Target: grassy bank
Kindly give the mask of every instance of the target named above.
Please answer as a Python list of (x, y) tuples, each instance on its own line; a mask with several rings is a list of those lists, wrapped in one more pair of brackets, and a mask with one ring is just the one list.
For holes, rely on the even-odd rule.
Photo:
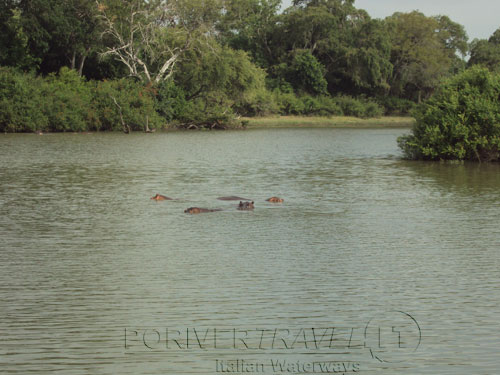
[(247, 124), (247, 128), (251, 129), (260, 128), (287, 128), (291, 127), (304, 128), (340, 128), (344, 127), (363, 128), (368, 128), (375, 127), (380, 128), (403, 127), (411, 127), (415, 120), (411, 117), (382, 117), (378, 118), (362, 119), (354, 117), (341, 116), (331, 117), (316, 117), (294, 116), (275, 116), (271, 117), (262, 117), (242, 118)]

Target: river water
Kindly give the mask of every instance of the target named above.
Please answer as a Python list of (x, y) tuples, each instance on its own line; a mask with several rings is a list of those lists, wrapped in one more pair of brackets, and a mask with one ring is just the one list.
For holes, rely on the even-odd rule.
[[(369, 374), (495, 374), (500, 369), (500, 164), (452, 164), (403, 161), (395, 139), (409, 129), (279, 129), (224, 132), (179, 132), (160, 134), (98, 134), (0, 135), (0, 370), (1, 374), (250, 374), (352, 373)], [(237, 202), (217, 201), (223, 195), (237, 195), (255, 200), (255, 211), (236, 211)], [(223, 209), (223, 211), (190, 216), (182, 211), (191, 206)], [(158, 192), (178, 200), (158, 202), (148, 199)], [(285, 198), (284, 204), (271, 204), (264, 200), (274, 195)]]

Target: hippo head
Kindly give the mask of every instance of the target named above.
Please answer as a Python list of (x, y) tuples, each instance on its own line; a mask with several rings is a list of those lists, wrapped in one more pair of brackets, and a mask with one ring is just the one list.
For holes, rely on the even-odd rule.
[(250, 210), (254, 209), (254, 201), (250, 202), (244, 202), (240, 201), (238, 208), (240, 210)]
[(283, 203), (284, 200), (281, 198), (274, 196), (266, 200), (269, 202), (274, 203)]
[(153, 197), (150, 198), (153, 200), (161, 201), (164, 200), (171, 200), (173, 199), (166, 196), (159, 194), (157, 194)]

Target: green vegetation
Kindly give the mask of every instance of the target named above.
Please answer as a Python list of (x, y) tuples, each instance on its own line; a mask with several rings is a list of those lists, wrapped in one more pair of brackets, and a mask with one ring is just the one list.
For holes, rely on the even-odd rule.
[(500, 74), (492, 73), (485, 68), (473, 67), (447, 80), (427, 102), (421, 105), (415, 113), (416, 121), (412, 135), (401, 137), (399, 142), (407, 157), (414, 159), (439, 160), (500, 161)]
[(292, 6), (281, 11), (281, 0), (0, 0), (0, 130), (14, 132), (38, 131), (141, 130), (172, 127), (181, 128), (224, 128), (241, 126), (240, 116), (353, 116), (361, 118), (377, 118), (384, 115), (408, 116), (417, 104), (429, 99), (443, 80), (463, 71), (467, 65), (480, 64), (494, 71), (499, 65), (500, 30), (487, 41), (474, 41), (471, 45), (471, 58), (467, 64), (463, 57), (470, 50), (463, 27), (444, 16), (427, 16), (419, 12), (397, 13), (383, 20), (373, 19), (365, 11), (354, 6), (354, 0), (295, 0)]
[(374, 127), (386, 128), (411, 127), (415, 121), (412, 117), (385, 117), (365, 119), (361, 119), (356, 117), (342, 116), (327, 117), (305, 116), (277, 116), (275, 117), (260, 117), (242, 118), (248, 129), (259, 128), (291, 128), (296, 127), (319, 128), (345, 128), (352, 127), (361, 128), (365, 127), (369, 128)]
[(487, 40), (474, 40), (471, 45), (471, 50), (470, 52), (471, 56), (468, 62), (468, 66), (480, 65), (484, 66), (493, 71), (500, 72), (500, 28), (494, 32), (494, 34)]
[(141, 84), (130, 80), (124, 79), (109, 81), (87, 81), (80, 77), (76, 71), (63, 67), (58, 75), (50, 74), (44, 78), (29, 74), (18, 73), (14, 68), (0, 68), (0, 130), (8, 132), (53, 131), (122, 130), (127, 132), (131, 130), (144, 130), (144, 126), (149, 122), (150, 127), (155, 128), (163, 122), (154, 109), (155, 103), (153, 93)]

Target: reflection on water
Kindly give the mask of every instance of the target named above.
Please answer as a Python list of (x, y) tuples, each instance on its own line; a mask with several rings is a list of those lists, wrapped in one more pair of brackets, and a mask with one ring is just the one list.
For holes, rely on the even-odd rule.
[[(402, 161), (395, 140), (405, 129), (282, 129), (245, 131), (122, 135), (118, 134), (6, 135), (0, 137), (0, 328), (0, 369), (2, 373), (127, 374), (218, 374), (235, 359), (266, 364), (265, 373), (274, 374), (270, 361), (353, 363), (365, 374), (490, 374), (500, 367), (499, 307), (500, 259), (500, 165), (422, 163)], [(185, 348), (180, 337), (187, 328), (199, 329), (210, 342), (213, 329), (237, 332), (237, 348), (216, 349), (210, 346)], [(337, 327), (334, 347), (314, 347), (311, 328)], [(215, 200), (222, 195), (237, 195), (255, 199), (256, 209), (250, 212), (236, 211), (236, 203)], [(389, 332), (385, 349), (372, 350), (374, 321), (387, 327), (399, 326)], [(183, 210), (192, 206), (224, 209), (220, 212), (202, 215), (185, 215)], [(406, 311), (419, 325), (422, 341), (414, 353), (416, 324), (393, 311)], [(158, 192), (179, 200), (159, 202), (148, 199)], [(286, 199), (281, 206), (264, 201), (273, 194)], [(259, 345), (249, 337), (259, 330), (267, 330)], [(272, 333), (278, 333), (274, 348), (268, 345)], [(166, 348), (166, 328), (171, 334), (170, 348)], [(125, 328), (129, 333), (128, 348), (124, 346)], [(403, 337), (402, 345), (394, 346), (396, 337)]]

